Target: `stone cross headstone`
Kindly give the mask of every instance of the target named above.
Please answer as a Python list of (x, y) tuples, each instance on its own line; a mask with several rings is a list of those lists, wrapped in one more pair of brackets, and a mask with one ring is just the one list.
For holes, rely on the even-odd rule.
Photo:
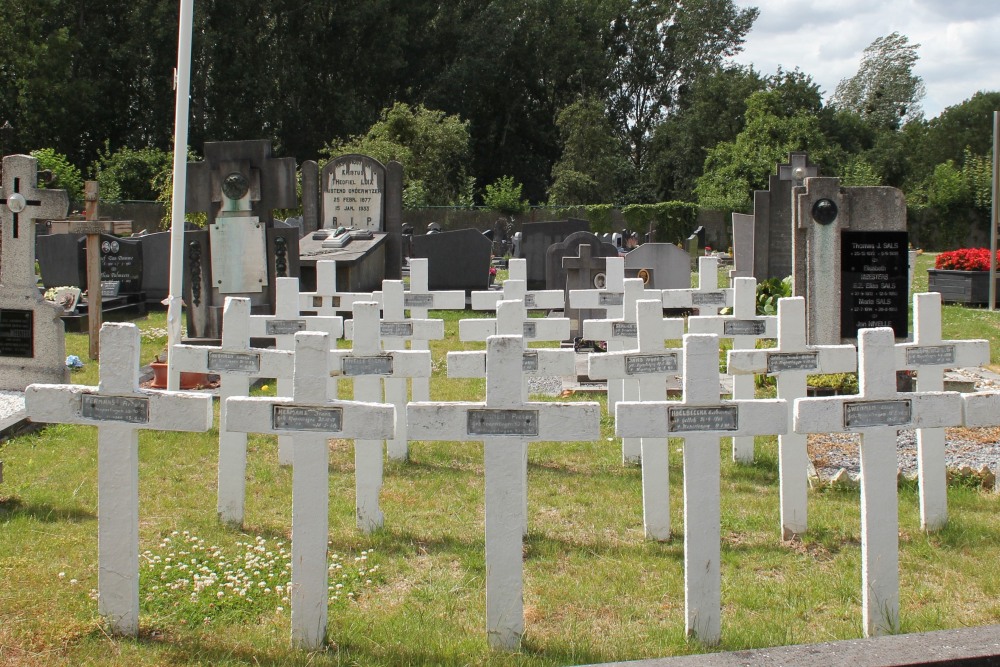
[[(917, 371), (916, 388), (918, 392), (943, 391), (943, 372), (947, 368), (982, 366), (990, 362), (989, 340), (941, 340), (941, 295), (938, 291), (913, 295), (913, 316), (914, 342), (897, 344), (895, 349), (897, 370)], [(940, 530), (947, 522), (947, 487), (945, 453), (945, 434), (943, 429), (919, 428), (917, 432), (917, 454), (921, 526), (924, 531)]]
[[(526, 342), (539, 341), (563, 341), (569, 337), (570, 325), (568, 318), (554, 318), (550, 317), (528, 318), (526, 313), (520, 325), (520, 331), (509, 330), (501, 332), (498, 318), (466, 319), (459, 320), (459, 338), (463, 341), (485, 341), (489, 336), (501, 333), (508, 335), (523, 335)], [(521, 295), (527, 298), (523, 281), (509, 279), (504, 283), (505, 293), (509, 290), (511, 295)], [(533, 307), (525, 304), (523, 299), (514, 296), (511, 300), (504, 297), (504, 301), (521, 301), (523, 310), (528, 311)], [(498, 311), (501, 301), (495, 303)]]
[(330, 351), (333, 341), (326, 333), (301, 332), (296, 334), (292, 397), (252, 397), (228, 399), (228, 413), (232, 428), (251, 433), (275, 434), (292, 436), (294, 452), (292, 494), (291, 642), (293, 646), (309, 650), (319, 649), (325, 640), (329, 602), (327, 548), (329, 536), (329, 483), (328, 438), (354, 439), (356, 448), (361, 447), (358, 441), (377, 442), (381, 458), (381, 439), (392, 437), (395, 409), (389, 405), (351, 401), (340, 401), (330, 397), (327, 379), (331, 361)]
[[(777, 335), (777, 324), (775, 316), (757, 316), (756, 311), (756, 279), (752, 278), (737, 278), (733, 280), (734, 306), (732, 315), (722, 316), (693, 316), (688, 319), (688, 332), (693, 333), (710, 333), (732, 340), (733, 349), (753, 349), (759, 339), (774, 339)], [(733, 460), (739, 463), (753, 463), (754, 455), (754, 437), (733, 437)], [(733, 399), (753, 399), (755, 395), (755, 381), (752, 375), (738, 374), (733, 376)]]
[(564, 292), (560, 290), (528, 290), (525, 276), (527, 275), (526, 260), (522, 259), (511, 259), (508, 264), (508, 278), (503, 284), (501, 290), (476, 291), (471, 292), (471, 306), (473, 310), (496, 310), (500, 300), (522, 300), (527, 310), (562, 310), (566, 302)]
[[(465, 294), (463, 290), (440, 291), (430, 291), (428, 284), (428, 260), (420, 258), (411, 258), (409, 262), (410, 274), (409, 288), (404, 295), (404, 305), (410, 312), (411, 317), (419, 319), (428, 319), (430, 309), (441, 310), (465, 310)], [(429, 378), (411, 378), (411, 395), (413, 401), (430, 401)], [(415, 339), (411, 341), (411, 350), (429, 350), (428, 342)]]
[(794, 430), (799, 433), (860, 433), (862, 601), (864, 633), (868, 636), (897, 632), (899, 628), (898, 513), (896, 440), (898, 429), (956, 426), (962, 422), (962, 397), (955, 392), (897, 392), (893, 329), (884, 327), (859, 331), (859, 394), (855, 396), (797, 399), (794, 409)]
[[(589, 245), (579, 245), (577, 256), (564, 256), (561, 263), (566, 275), (564, 292), (567, 305), (563, 314), (571, 320), (571, 336), (576, 337), (583, 337), (583, 319), (593, 319), (602, 314), (596, 309), (581, 310), (572, 306), (569, 297), (570, 290), (579, 290), (602, 289), (607, 285), (609, 271), (606, 260), (613, 259), (620, 263), (621, 279), (616, 286), (623, 289), (624, 271), (624, 258), (618, 257), (592, 256), (593, 248)], [(604, 298), (618, 301), (608, 293)]]
[(534, 441), (589, 441), (600, 437), (600, 406), (596, 403), (525, 402), (522, 395), (524, 356), (523, 341), (517, 336), (491, 336), (487, 343), (486, 401), (479, 402), (410, 403), (406, 409), (411, 435), (415, 440), (480, 441), (484, 442), (487, 639), (491, 647), (515, 651), (519, 646), (524, 627), (523, 600), (523, 492), (522, 443)]
[(37, 187), (37, 160), (24, 154), (3, 157), (2, 184), (0, 191), (0, 390), (22, 391), (31, 382), (61, 383), (68, 381), (69, 372), (65, 364), (64, 328), (61, 320), (62, 308), (44, 300), (37, 286), (34, 267), (35, 257), (35, 220), (63, 218), (68, 210), (68, 198), (65, 190), (45, 190)]
[[(641, 300), (636, 303), (634, 317), (638, 336), (636, 349), (627, 351), (589, 355), (589, 372), (592, 377), (636, 380), (638, 387), (638, 401), (645, 402), (666, 400), (667, 377), (683, 375), (681, 350), (664, 346), (664, 340), (680, 339), (683, 334), (683, 320), (662, 317), (662, 303), (658, 300)], [(665, 435), (641, 437), (641, 450), (644, 528), (646, 539), (669, 540), (671, 533), (671, 520), (670, 516), (668, 443)]]
[(719, 643), (721, 629), (721, 585), (720, 564), (721, 548), (720, 469), (719, 441), (722, 436), (779, 434), (784, 430), (785, 402), (776, 399), (740, 400), (719, 400), (718, 338), (711, 334), (685, 334), (683, 341), (683, 401), (619, 402), (616, 414), (616, 432), (623, 437), (680, 437), (685, 439), (683, 450), (684, 502), (685, 625), (687, 634), (707, 644)]
[(681, 289), (667, 289), (662, 291), (662, 301), (664, 309), (696, 309), (699, 315), (717, 315), (721, 309), (733, 305), (733, 293), (732, 288), (719, 289), (718, 284), (718, 258), (714, 256), (704, 256), (698, 258), (698, 264), (699, 284), (697, 288)]
[(139, 589), (139, 543), (138, 430), (173, 431), (207, 431), (213, 423), (212, 396), (186, 392), (165, 392), (143, 389), (139, 387), (140, 339), (138, 330), (133, 324), (105, 323), (101, 332), (101, 347), (107, 352), (101, 361), (99, 385), (33, 384), (25, 389), (25, 406), (28, 417), (36, 423), (66, 423), (90, 425), (98, 427), (98, 612), (106, 618), (114, 633), (131, 636), (138, 635)]
[(228, 429), (227, 398), (242, 397), (248, 396), (251, 378), (274, 378), (291, 379), (295, 353), (289, 350), (252, 348), (250, 344), (250, 299), (227, 297), (224, 308), (222, 341), (220, 346), (176, 345), (171, 349), (171, 361), (179, 371), (217, 374), (220, 378), (219, 401), (220, 406), (218, 484), (217, 512), (221, 521), (236, 525), (243, 524), (246, 476), (247, 433)]
[(793, 225), (792, 200), (793, 188), (803, 185), (804, 179), (818, 176), (818, 167), (810, 161), (806, 152), (790, 152), (787, 164), (778, 164), (769, 177), (768, 189), (754, 191), (754, 207), (752, 219), (752, 275), (760, 282), (772, 278), (783, 279), (792, 274), (793, 237), (796, 232)]
[(314, 292), (299, 292), (299, 310), (303, 313), (309, 313), (321, 316), (343, 316), (343, 314), (352, 312), (355, 302), (372, 301), (372, 293), (339, 292), (337, 288), (336, 262), (331, 260), (316, 262), (316, 288)]
[(808, 457), (806, 436), (792, 431), (794, 399), (807, 397), (807, 375), (854, 372), (857, 368), (857, 352), (853, 345), (821, 346), (806, 345), (805, 324), (805, 303), (802, 297), (779, 298), (777, 320), (778, 338), (777, 347), (765, 349), (733, 349), (728, 352), (727, 370), (733, 374), (765, 374), (777, 378), (777, 398), (787, 401), (787, 432), (778, 436), (780, 515), (782, 540), (791, 540), (795, 535), (803, 535), (807, 528)]

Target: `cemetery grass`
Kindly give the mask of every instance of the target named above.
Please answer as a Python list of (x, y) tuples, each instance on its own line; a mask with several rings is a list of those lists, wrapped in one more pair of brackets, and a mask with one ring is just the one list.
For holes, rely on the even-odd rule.
[[(524, 543), (526, 637), (520, 654), (495, 653), (486, 647), (482, 445), (477, 443), (412, 443), (410, 463), (386, 463), (382, 501), (387, 527), (365, 537), (354, 528), (353, 446), (333, 440), (330, 447), (330, 550), (352, 575), (344, 580), (352, 595), (330, 602), (328, 649), (309, 655), (289, 649), (289, 607), (274, 595), (231, 609), (207, 600), (193, 605), (184, 596), (152, 595), (149, 569), (144, 565), (139, 639), (110, 638), (98, 616), (92, 590), (97, 588), (96, 432), (90, 427), (60, 425), (4, 443), (5, 478), (0, 493), (0, 664), (34, 665), (287, 664), (340, 665), (566, 665), (851, 638), (861, 636), (859, 497), (857, 490), (811, 490), (809, 533), (792, 542), (779, 541), (776, 439), (757, 438), (757, 459), (751, 467), (732, 464), (728, 439), (722, 441), (722, 644), (709, 648), (684, 637), (682, 464), (680, 440), (670, 440), (670, 489), (674, 538), (662, 544), (643, 540), (639, 467), (620, 465), (620, 445), (606, 416), (598, 442), (532, 444), (529, 461), (530, 531)], [(239, 529), (218, 524), (215, 513), (216, 429), (206, 434), (140, 433), (140, 552), (145, 562), (168, 553), (159, 545), (201, 539), (232, 557), (260, 539), (274, 555), (290, 540), (291, 470), (277, 466), (275, 441), (265, 436), (249, 437), (246, 523)], [(1000, 504), (998, 497), (961, 484), (949, 487), (950, 524), (932, 536), (920, 532), (916, 483), (903, 481), (900, 488), (901, 630), (906, 632), (1000, 623), (1000, 585), (987, 565), (1000, 559)], [(481, 400), (483, 380), (445, 380), (444, 350), (483, 346), (457, 342), (457, 315), (447, 314), (448, 343), (434, 343), (434, 400)], [(166, 342), (144, 335), (144, 363)], [(96, 365), (91, 363), (73, 379), (97, 383)], [(67, 343), (85, 359), (86, 337)], [(162, 327), (154, 313), (142, 329)], [(254, 392), (274, 393), (272, 383)], [(369, 564), (360, 579), (358, 562)]]

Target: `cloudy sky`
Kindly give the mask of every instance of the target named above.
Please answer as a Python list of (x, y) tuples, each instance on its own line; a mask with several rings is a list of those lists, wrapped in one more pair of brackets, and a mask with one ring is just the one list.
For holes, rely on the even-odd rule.
[(818, 83), (828, 100), (840, 80), (856, 74), (864, 49), (876, 38), (896, 31), (908, 37), (911, 44), (921, 44), (915, 73), (923, 78), (927, 91), (923, 104), (925, 118), (937, 116), (944, 108), (960, 103), (980, 90), (1000, 92), (1000, 3), (996, 0), (734, 0), (739, 7), (758, 6), (760, 14), (747, 38), (744, 52), (734, 60), (752, 65), (763, 74), (773, 74), (779, 65), (788, 71), (798, 67)]

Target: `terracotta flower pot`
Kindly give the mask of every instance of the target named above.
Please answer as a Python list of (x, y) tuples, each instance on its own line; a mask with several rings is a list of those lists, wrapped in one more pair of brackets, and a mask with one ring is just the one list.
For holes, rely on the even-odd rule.
[[(208, 377), (206, 373), (185, 372), (181, 372), (180, 377), (180, 389), (194, 389), (203, 387), (208, 384)], [(160, 389), (166, 389), (168, 380), (168, 364), (163, 362), (155, 361), (150, 364), (154, 376), (149, 388)]]

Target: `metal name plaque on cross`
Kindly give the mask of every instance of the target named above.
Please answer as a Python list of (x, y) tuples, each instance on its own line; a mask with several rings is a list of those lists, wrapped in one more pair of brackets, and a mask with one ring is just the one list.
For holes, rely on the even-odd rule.
[(641, 355), (626, 355), (625, 360), (625, 371), (627, 375), (656, 374), (678, 371), (678, 356), (675, 352), (671, 354)]
[(612, 322), (612, 336), (618, 338), (637, 338), (637, 324), (632, 322)]
[(598, 306), (619, 306), (624, 304), (624, 293), (604, 292), (598, 293)]
[(707, 306), (725, 306), (725, 293), (721, 291), (712, 291), (710, 292), (692, 292), (692, 306), (699, 306), (704, 305)]
[(538, 427), (538, 410), (531, 410), (475, 409), (468, 412), (467, 434), (471, 435), (492, 436), (504, 436), (508, 435), (521, 436), (537, 436), (539, 432)]
[(727, 336), (760, 336), (764, 334), (766, 327), (764, 320), (727, 320), (723, 322), (723, 333)]
[(374, 356), (365, 356), (343, 357), (343, 375), (350, 376), (392, 375), (393, 371), (393, 358), (388, 355), (378, 355)]
[(523, 336), (526, 338), (536, 338), (536, 324), (533, 322), (525, 322), (523, 325)]
[(90, 394), (83, 394), (81, 400), (81, 417), (99, 421), (111, 421), (131, 423), (149, 423), (149, 399), (140, 397), (112, 396), (105, 396)]
[(954, 345), (941, 345), (935, 346), (909, 347), (905, 348), (906, 360), (907, 365), (919, 366), (923, 365), (930, 366), (946, 365), (955, 363), (955, 357), (956, 349)]
[(302, 407), (274, 405), (272, 415), (272, 428), (277, 430), (322, 432), (326, 433), (342, 431), (343, 409), (338, 407)]
[(538, 371), (538, 352), (524, 352), (522, 356), (522, 371), (529, 372)]
[(738, 431), (738, 410), (737, 406), (695, 407), (677, 406), (668, 408), (668, 432), (726, 431)]
[(383, 337), (408, 337), (413, 335), (413, 326), (412, 322), (396, 321), (386, 321), (380, 323), (380, 335)]
[(845, 428), (873, 427), (882, 426), (894, 426), (908, 424), (911, 420), (911, 400), (900, 400), (870, 401), (844, 403), (844, 422)]
[(526, 309), (530, 309), (535, 307), (536, 303), (534, 294), (526, 294), (523, 301)]
[(306, 330), (306, 324), (305, 320), (297, 319), (292, 320), (268, 320), (265, 324), (265, 331), (266, 335), (289, 335)]
[(252, 373), (260, 371), (260, 357), (259, 353), (244, 353), (213, 351), (209, 351), (207, 367), (210, 372), (215, 371), (238, 371)]
[(404, 293), (404, 307), (409, 308), (432, 308), (434, 304), (434, 296), (431, 294), (416, 294)]
[(818, 352), (814, 351), (811, 352), (771, 353), (767, 355), (767, 373), (773, 373), (791, 370), (818, 370)]

